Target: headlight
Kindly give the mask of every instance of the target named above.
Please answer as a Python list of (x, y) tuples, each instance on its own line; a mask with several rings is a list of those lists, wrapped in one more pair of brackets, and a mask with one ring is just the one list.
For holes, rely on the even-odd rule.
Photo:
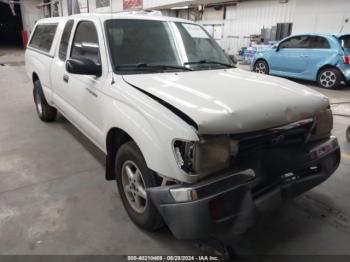
[(175, 156), (180, 167), (185, 171), (189, 173), (202, 174), (208, 174), (225, 169), (229, 167), (232, 154), (238, 154), (238, 144), (231, 140), (229, 136), (212, 136), (210, 137), (203, 137), (199, 142), (193, 142), (175, 141), (174, 146)]
[(313, 130), (312, 131), (311, 139), (309, 140), (314, 141), (319, 140), (324, 138), (328, 138), (331, 134), (331, 130), (333, 129), (333, 117), (332, 112), (330, 109), (326, 109), (317, 113), (315, 117), (315, 126)]

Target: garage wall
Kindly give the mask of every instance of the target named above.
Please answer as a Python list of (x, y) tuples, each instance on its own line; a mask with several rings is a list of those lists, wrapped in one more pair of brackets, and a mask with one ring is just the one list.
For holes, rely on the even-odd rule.
[[(107, 12), (111, 12), (111, 10), (114, 12), (118, 12), (123, 11), (123, 0), (111, 0), (112, 4), (112, 7), (100, 8), (96, 8), (96, 1), (94, 0), (89, 0), (89, 11), (92, 12), (101, 12), (99, 13)], [(184, 2), (181, 0), (143, 0), (143, 8), (146, 9), (152, 9), (158, 7), (164, 6), (165, 5), (169, 5), (177, 3)]]
[(103, 13), (110, 12), (119, 12), (123, 10), (123, 1), (121, 0), (115, 1), (117, 0), (111, 0), (111, 5), (108, 7), (96, 8), (96, 1), (94, 0), (89, 0), (89, 12)]
[(236, 6), (230, 6), (226, 7), (226, 20), (220, 19), (221, 14), (221, 10), (216, 10), (213, 8), (206, 8), (203, 15), (203, 20), (198, 22), (204, 25), (209, 31), (214, 32), (221, 24), (222, 37), (218, 41), (223, 48), (230, 54), (234, 54), (242, 47), (249, 46), (249, 36), (253, 34), (260, 34), (263, 27), (270, 28), (278, 23), (293, 23), (292, 34), (312, 32), (325, 33), (334, 33), (339, 32), (343, 24), (344, 28), (343, 32), (350, 32), (350, 22), (345, 25), (345, 19), (350, 19), (350, 0), (290, 0), (286, 3), (282, 3), (278, 0), (252, 0), (238, 3)]
[(151, 9), (157, 7), (159, 7), (167, 5), (171, 5), (177, 3), (179, 3), (181, 5), (185, 5), (183, 0), (143, 0), (143, 4), (145, 9)]
[[(334, 33), (339, 31), (343, 24), (346, 18), (350, 19), (350, 0), (297, 0), (298, 1), (296, 6), (294, 20), (293, 30), (293, 34), (300, 33), (312, 32), (325, 33)], [(344, 27), (344, 32), (350, 32), (350, 23), (347, 23)]]
[[(218, 41), (223, 48), (230, 54), (235, 54), (241, 47), (248, 46), (249, 42), (249, 36), (253, 34), (260, 34), (263, 27), (268, 28), (274, 26), (278, 23), (293, 22), (293, 19), (297, 0), (290, 0), (286, 3), (280, 3), (279, 0), (261, 0), (257, 1), (247, 1), (238, 3), (236, 6), (226, 6), (226, 19), (223, 20), (222, 10), (216, 10), (213, 8), (206, 8), (203, 15), (202, 21), (198, 21), (208, 30), (212, 24), (214, 33), (218, 34), (218, 30), (222, 32), (222, 39)], [(219, 25), (223, 25), (220, 30)]]
[(37, 20), (43, 18), (43, 13), (42, 9), (37, 7), (38, 5), (42, 3), (42, 1), (40, 0), (28, 0), (21, 4), (21, 12), (23, 24), (23, 30), (28, 32), (28, 34), (30, 34)]

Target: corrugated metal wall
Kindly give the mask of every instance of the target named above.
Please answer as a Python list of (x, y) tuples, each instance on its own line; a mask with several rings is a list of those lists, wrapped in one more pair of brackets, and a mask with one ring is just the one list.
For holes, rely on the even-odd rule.
[(241, 2), (234, 6), (227, 7), (225, 20), (218, 18), (218, 11), (208, 7), (203, 14), (203, 21), (198, 21), (207, 27), (211, 25), (223, 24), (222, 38), (219, 42), (224, 49), (233, 55), (242, 47), (249, 45), (249, 36), (253, 34), (260, 34), (262, 28), (270, 28), (278, 23), (293, 23), (292, 34), (312, 32), (325, 33), (337, 33), (344, 26), (343, 32), (350, 32), (350, 23), (344, 23), (345, 19), (350, 19), (350, 0), (290, 0), (286, 3), (282, 3), (278, 0), (255, 0)]
[(300, 33), (310, 32), (327, 33), (332, 33), (339, 32), (343, 24), (344, 28), (343, 32), (350, 32), (350, 22), (346, 24), (344, 23), (345, 19), (350, 19), (350, 1), (348, 0), (296, 0), (298, 1), (296, 6), (294, 20), (293, 30), (293, 34)]

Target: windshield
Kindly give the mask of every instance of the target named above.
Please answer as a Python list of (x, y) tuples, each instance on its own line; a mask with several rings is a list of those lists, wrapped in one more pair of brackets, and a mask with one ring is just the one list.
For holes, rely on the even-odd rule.
[(350, 35), (345, 35), (341, 37), (340, 36), (339, 40), (341, 44), (341, 46), (345, 49), (350, 49)]
[(188, 23), (146, 20), (116, 19), (106, 21), (106, 29), (112, 61), (115, 72), (124, 74), (131, 73), (168, 71), (217, 69), (222, 68), (233, 67), (231, 60), (222, 50), (215, 40), (213, 40), (203, 28), (197, 25)]

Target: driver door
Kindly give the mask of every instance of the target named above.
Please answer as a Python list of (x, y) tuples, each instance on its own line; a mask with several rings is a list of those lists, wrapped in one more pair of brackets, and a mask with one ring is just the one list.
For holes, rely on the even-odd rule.
[(67, 73), (68, 77), (67, 85), (71, 96), (68, 98), (75, 107), (79, 118), (79, 126), (93, 141), (101, 147), (103, 147), (104, 143), (103, 126), (103, 102), (102, 104), (103, 95), (101, 91), (103, 89), (106, 77), (106, 62), (101, 55), (101, 46), (104, 46), (102, 42), (102, 32), (98, 32), (99, 26), (96, 26), (101, 22), (98, 20), (94, 21), (83, 20), (78, 22), (72, 43), (70, 53), (70, 58), (75, 59), (88, 58), (97, 64), (102, 65), (102, 73), (101, 77), (85, 75), (71, 74)]
[(310, 37), (308, 36), (295, 36), (288, 39), (280, 43), (279, 47), (276, 50), (271, 57), (270, 70), (274, 72), (279, 75), (286, 76), (296, 77), (302, 74), (307, 70), (309, 61), (307, 53), (311, 46)]
[(103, 97), (101, 92), (106, 78), (106, 58), (101, 59), (101, 54), (100, 47), (104, 45), (100, 42), (102, 39), (102, 32), (97, 31), (99, 20), (85, 20), (78, 21), (74, 33), (68, 58), (78, 60), (82, 58), (87, 58), (98, 64), (102, 65), (102, 73), (101, 77), (68, 73), (66, 70), (61, 80), (62, 82), (60, 93), (61, 98), (68, 104), (65, 109), (67, 117), (72, 121), (92, 140), (103, 149), (104, 142), (103, 125), (104, 127), (102, 110), (103, 106), (102, 101)]

